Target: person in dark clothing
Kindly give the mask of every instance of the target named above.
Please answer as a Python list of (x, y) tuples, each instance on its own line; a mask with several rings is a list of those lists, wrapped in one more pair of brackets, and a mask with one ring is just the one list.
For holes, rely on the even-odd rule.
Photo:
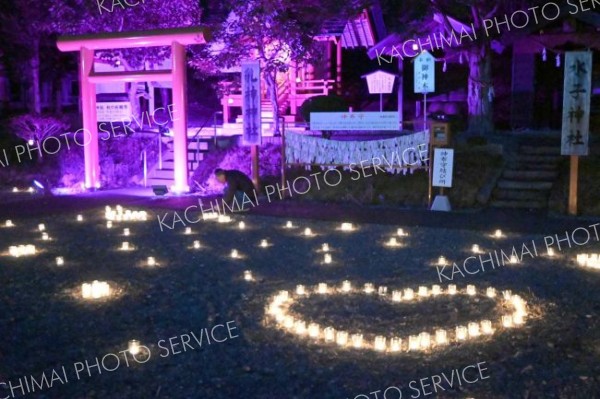
[(254, 193), (255, 189), (254, 185), (250, 178), (242, 172), (238, 170), (230, 170), (216, 169), (214, 172), (217, 180), (221, 183), (228, 184), (223, 195), (223, 203), (230, 207), (233, 210), (242, 210), (244, 202), (252, 201), (255, 197)]

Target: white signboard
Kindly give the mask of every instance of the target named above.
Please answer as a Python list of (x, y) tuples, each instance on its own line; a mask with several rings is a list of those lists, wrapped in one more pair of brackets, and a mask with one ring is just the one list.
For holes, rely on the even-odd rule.
[(116, 122), (131, 121), (131, 105), (128, 101), (126, 102), (96, 102), (97, 120), (99, 122)]
[(433, 180), (432, 186), (439, 187), (452, 187), (453, 161), (454, 150), (445, 148), (435, 148), (434, 151), (433, 174), (432, 180)]
[(370, 94), (387, 94), (392, 93), (395, 79), (396, 76), (394, 74), (380, 70), (379, 70), (363, 76), (367, 80), (368, 88)]
[(262, 137), (261, 120), (261, 112), (260, 65), (259, 61), (245, 61), (241, 63), (242, 102), (243, 124), (243, 145), (260, 145)]
[(561, 155), (588, 155), (590, 110), (592, 63), (592, 52), (584, 52), (567, 52), (565, 58), (565, 69), (563, 103), (562, 128), (562, 136)]
[(424, 51), (414, 59), (414, 93), (429, 93), (435, 91), (435, 59), (428, 51)]
[(384, 130), (399, 131), (399, 113), (395, 112), (311, 112), (310, 117), (310, 129), (320, 131), (343, 130)]

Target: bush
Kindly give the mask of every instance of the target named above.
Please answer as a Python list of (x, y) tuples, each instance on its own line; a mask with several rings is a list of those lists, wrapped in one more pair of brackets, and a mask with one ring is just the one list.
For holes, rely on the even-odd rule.
[(336, 95), (321, 95), (319, 96), (311, 97), (304, 102), (300, 108), (300, 113), (302, 117), (306, 122), (310, 122), (310, 112), (347, 112), (349, 106), (346, 100)]

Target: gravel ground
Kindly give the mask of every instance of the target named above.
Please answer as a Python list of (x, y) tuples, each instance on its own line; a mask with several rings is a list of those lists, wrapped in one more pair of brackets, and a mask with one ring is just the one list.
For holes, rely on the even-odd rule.
[[(16, 384), (27, 375), (39, 381), (45, 371), (49, 383), (54, 369), (61, 374), (64, 365), (67, 379), (54, 379), (51, 387), (24, 395), (33, 398), (329, 398), (377, 398), (371, 393), (392, 386), (400, 387), (404, 398), (425, 397), (408, 388), (410, 382), (485, 361), (489, 378), (470, 384), (447, 384), (437, 398), (600, 398), (599, 272), (580, 268), (573, 263), (575, 253), (599, 251), (600, 246), (595, 239), (587, 245), (558, 252), (554, 259), (543, 255), (544, 234), (510, 233), (504, 239), (495, 239), (481, 231), (413, 226), (406, 229), (410, 235), (402, 239), (403, 247), (391, 249), (382, 245), (396, 230), (396, 225), (359, 224), (356, 232), (346, 233), (336, 230), (340, 222), (294, 219), (297, 229), (282, 229), (285, 219), (258, 215), (234, 216), (235, 221), (245, 220), (247, 228), (239, 231), (236, 224), (200, 223), (192, 226), (193, 235), (183, 235), (183, 228), (161, 232), (154, 216), (147, 222), (122, 222), (107, 230), (102, 207), (83, 212), (85, 223), (75, 222), (76, 212), (52, 212), (42, 217), (13, 217), (16, 228), (0, 228), (0, 282), (0, 382)], [(367, 282), (395, 289), (440, 283), (434, 263), (441, 254), (460, 265), (470, 254), (470, 245), (478, 243), (484, 251), (509, 250), (536, 241), (540, 256), (525, 256), (523, 264), (506, 266), (441, 283), (508, 289), (526, 298), (532, 314), (522, 328), (498, 330), (495, 335), (428, 352), (385, 354), (315, 343), (277, 329), (264, 321), (264, 309), (271, 295), (280, 290), (294, 290), (297, 283), (312, 286), (324, 281), (335, 286), (348, 279), (357, 285)], [(393, 331), (402, 336), (441, 327), (448, 328), (484, 317), (498, 318), (498, 307), (484, 297), (421, 301), (414, 306), (393, 306), (374, 297), (356, 296), (309, 299), (294, 306), (294, 311), (322, 324), (362, 331), (366, 336)], [(90, 367), (76, 375), (75, 368), (124, 350), (129, 339), (138, 339), (150, 349), (151, 358), (143, 365), (121, 356), (118, 368), (112, 355), (106, 358), (105, 368)], [(203, 329), (230, 322), (235, 329), (226, 336), (223, 327), (214, 334), (224, 342), (200, 345), (192, 339), (185, 353), (173, 354), (169, 342), (182, 343), (182, 335), (199, 337)], [(76, 295), (82, 282), (106, 279), (120, 291), (118, 296), (92, 302), (84, 301)], [(8, 245), (34, 243), (41, 252), (35, 256), (18, 258), (7, 257)], [(332, 247), (333, 264), (323, 266), (320, 248), (324, 241)], [(36, 224), (44, 222), (52, 241), (42, 241)], [(127, 253), (117, 249), (125, 239), (137, 248)], [(257, 280), (249, 283), (242, 279), (243, 270), (252, 270)], [(159, 266), (152, 268), (143, 266), (147, 256), (155, 256)], [(310, 238), (300, 236), (303, 227), (311, 227), (318, 236)], [(257, 246), (264, 237), (273, 244), (267, 249)], [(231, 259), (228, 254), (237, 248), (243, 259)], [(55, 266), (55, 256), (64, 256), (65, 266)], [(190, 249), (193, 240), (201, 240), (202, 249)], [(131, 228), (130, 238), (121, 235), (123, 227)], [(399, 393), (390, 390), (386, 397), (397, 399)], [(0, 398), (11, 394), (0, 385)], [(464, 214), (465, 227), (470, 216)]]

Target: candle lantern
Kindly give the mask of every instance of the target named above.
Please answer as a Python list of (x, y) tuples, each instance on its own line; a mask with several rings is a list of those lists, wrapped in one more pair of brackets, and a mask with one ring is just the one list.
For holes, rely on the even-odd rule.
[(193, 243), (193, 248), (195, 249), (199, 249), (201, 246), (200, 241), (196, 240)]
[(348, 342), (348, 333), (344, 331), (338, 331), (336, 335), (336, 341), (339, 346), (346, 346)]
[(112, 225), (112, 221), (107, 221), (106, 226), (108, 228), (112, 228), (113, 224)]
[(262, 239), (260, 243), (260, 247), (264, 248), (268, 247), (268, 241), (266, 239)]
[(49, 240), (49, 236), (48, 233), (44, 232), (42, 234), (42, 240), (46, 240), (45, 241)]
[(380, 336), (376, 336), (374, 342), (374, 349), (378, 351), (385, 351), (386, 349), (386, 337)]
[(503, 293), (503, 299), (507, 301), (511, 299), (512, 294), (511, 290), (504, 290)]
[(310, 323), (308, 327), (308, 335), (313, 338), (318, 338), (319, 336), (319, 331), (320, 329), (318, 324), (314, 323)]
[(307, 227), (304, 231), (304, 235), (308, 237), (312, 236), (313, 234), (311, 229)]
[(330, 251), (330, 248), (328, 244), (327, 243), (323, 243), (322, 246), (322, 250), (323, 252), (327, 252)]
[(393, 352), (397, 352), (401, 350), (401, 345), (402, 341), (401, 338), (393, 337), (390, 342), (390, 350)]
[(435, 335), (436, 344), (439, 345), (443, 345), (448, 343), (446, 330), (442, 329), (437, 329)]
[(454, 295), (458, 292), (457, 291), (456, 285), (453, 284), (449, 284), (448, 287), (448, 294), (450, 295)]
[(328, 292), (328, 287), (326, 283), (319, 283), (318, 285), (317, 292), (320, 294), (327, 294)]
[(285, 227), (290, 229), (294, 227), (292, 221), (287, 221)]
[(418, 291), (418, 296), (421, 297), (427, 297), (428, 295), (428, 288), (424, 286), (419, 286)]
[(14, 225), (12, 221), (13, 220), (6, 220), (5, 225), (5, 227), (14, 227)]
[(363, 335), (361, 334), (353, 334), (351, 340), (352, 338), (352, 346), (355, 348), (361, 348), (363, 343)]
[(393, 290), (395, 291), (392, 291), (392, 301), (397, 302), (401, 302), (402, 300), (402, 291), (397, 290)]
[(123, 233), (124, 236), (129, 236), (130, 234), (130, 229), (128, 228), (124, 228)]
[(235, 249), (234, 248), (231, 252), (231, 258), (235, 259), (239, 258), (239, 254), (237, 250)]
[(467, 334), (468, 332), (467, 327), (463, 326), (457, 326), (456, 329), (456, 339), (459, 340), (466, 340), (467, 338)]
[(395, 247), (399, 246), (399, 244), (396, 237), (390, 237), (389, 242), (388, 240), (387, 245), (391, 247)]
[(121, 250), (122, 250), (126, 251), (131, 249), (129, 242), (122, 242)]
[(192, 233), (192, 231), (191, 227), (186, 227), (185, 230), (184, 234), (189, 235), (193, 234)]
[(326, 341), (330, 342), (334, 340), (335, 338), (335, 329), (331, 327), (328, 327), (324, 329), (324, 336)]
[(364, 287), (364, 291), (366, 294), (370, 294), (374, 292), (374, 285), (371, 283), (365, 283)]
[(468, 325), (468, 333), (470, 337), (476, 337), (480, 335), (479, 324), (475, 322), (469, 322)]
[(502, 238), (503, 236), (503, 234), (501, 230), (499, 229), (497, 229), (494, 234), (494, 237), (497, 238)]
[(420, 347), (420, 341), (419, 336), (415, 335), (411, 335), (410, 337), (409, 335), (408, 348), (410, 350), (418, 350)]
[(491, 321), (489, 320), (483, 320), (481, 323), (481, 330), (483, 334), (493, 334), (493, 330)]
[(241, 221), (240, 221), (238, 225), (239, 229), (241, 230), (245, 229), (246, 225), (245, 227), (245, 222)]
[(305, 334), (306, 332), (306, 323), (303, 321), (299, 320), (295, 322), (295, 330), (296, 334), (301, 335)]
[(325, 264), (329, 264), (332, 263), (332, 258), (331, 254), (327, 253), (325, 254), (324, 255), (324, 262)]
[(504, 315), (506, 316), (502, 316), (502, 323), (503, 327), (509, 328), (513, 326), (513, 320), (511, 315)]
[(130, 354), (134, 356), (140, 353), (140, 342), (137, 340), (130, 340), (128, 344), (128, 350)]
[(384, 296), (387, 295), (388, 289), (386, 286), (382, 286), (378, 287), (378, 293), (380, 296)]
[(438, 265), (441, 266), (445, 266), (447, 263), (447, 261), (445, 257), (444, 256), (440, 256), (438, 259)]
[(340, 229), (343, 231), (353, 231), (354, 229), (353, 224), (351, 223), (342, 223)]
[(347, 280), (346, 280), (342, 282), (342, 292), (346, 292), (344, 293), (350, 292), (352, 288), (351, 286), (351, 282)]
[(496, 292), (495, 288), (491, 287), (488, 287), (486, 290), (486, 295), (491, 298), (494, 298), (496, 296)]
[(244, 273), (244, 280), (247, 281), (253, 281), (254, 279), (251, 271), (247, 270), (245, 270)]
[(41, 232), (45, 231), (45, 225), (42, 223), (38, 225), (38, 230)]
[(57, 266), (61, 266), (64, 265), (64, 258), (61, 256), (57, 257), (56, 258), (56, 264)]
[(419, 344), (421, 349), (427, 349), (430, 347), (431, 343), (431, 339), (430, 334), (426, 332), (423, 332), (419, 334)]
[(479, 254), (481, 252), (480, 249), (479, 245), (475, 244), (472, 247), (472, 252), (476, 254)]
[(409, 235), (401, 228), (398, 228), (397, 231), (397, 235), (403, 237), (401, 236), (405, 236)]
[(474, 285), (467, 285), (467, 289), (466, 290), (468, 295), (472, 296), (476, 295), (476, 289)]
[(404, 300), (410, 300), (414, 299), (414, 292), (412, 289), (408, 288), (406, 289), (404, 289)]
[(83, 217), (80, 213), (79, 215), (77, 215), (76, 219), (78, 222), (82, 222), (83, 221)]
[(441, 294), (441, 289), (440, 285), (433, 285), (432, 288), (432, 292), (431, 292), (433, 296), (436, 296)]
[(303, 285), (297, 285), (296, 288), (296, 294), (299, 295), (305, 295), (306, 293), (305, 286)]

